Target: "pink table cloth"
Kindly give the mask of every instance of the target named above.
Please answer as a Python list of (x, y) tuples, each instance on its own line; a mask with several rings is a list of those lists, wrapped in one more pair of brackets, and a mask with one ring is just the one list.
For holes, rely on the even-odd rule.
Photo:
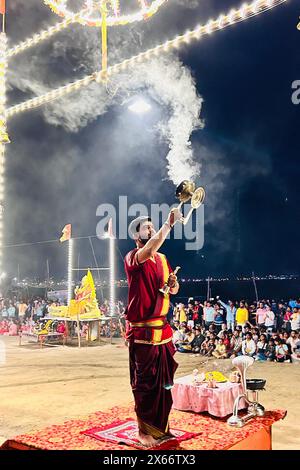
[[(188, 375), (175, 380), (173, 390), (172, 388), (173, 408), (184, 411), (205, 412), (217, 417), (223, 417), (232, 414), (234, 402), (237, 396), (242, 393), (242, 388), (241, 384), (231, 383), (232, 382), (217, 383), (218, 388), (215, 389), (207, 388), (207, 384), (197, 385), (192, 384), (193, 375)], [(245, 408), (246, 406), (244, 399), (240, 399), (239, 409)]]

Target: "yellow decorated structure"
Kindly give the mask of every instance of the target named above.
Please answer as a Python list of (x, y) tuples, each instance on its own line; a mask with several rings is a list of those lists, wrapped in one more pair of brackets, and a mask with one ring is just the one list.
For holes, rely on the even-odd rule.
[(96, 291), (93, 278), (89, 269), (87, 273), (84, 277), (83, 276), (80, 287), (77, 286), (74, 292), (76, 298), (71, 300), (68, 306), (57, 306), (49, 308), (49, 313), (51, 317), (66, 318), (72, 318), (81, 320), (98, 319), (103, 316), (98, 306), (96, 295)]

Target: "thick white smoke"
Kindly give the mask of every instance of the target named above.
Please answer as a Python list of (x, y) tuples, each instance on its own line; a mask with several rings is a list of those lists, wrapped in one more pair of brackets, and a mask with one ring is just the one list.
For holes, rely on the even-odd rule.
[[(42, 108), (45, 119), (49, 124), (62, 126), (69, 132), (77, 132), (104, 113), (113, 105), (119, 102), (124, 95), (133, 95), (140, 89), (146, 90), (161, 106), (167, 108), (166, 119), (157, 124), (158, 131), (170, 148), (166, 156), (168, 177), (176, 184), (185, 179), (194, 179), (200, 172), (200, 163), (195, 161), (190, 140), (192, 134), (200, 125), (201, 98), (197, 93), (195, 82), (189, 69), (183, 65), (175, 55), (170, 54), (140, 65), (122, 75), (114, 77), (108, 85), (108, 90), (102, 85), (93, 84), (77, 93), (68, 96)], [(52, 41), (19, 56), (13, 63), (13, 67), (9, 73), (9, 81), (12, 86), (32, 96), (40, 95), (74, 78), (79, 78), (92, 71), (99, 69), (100, 59), (100, 42), (99, 31), (92, 29), (76, 26), (57, 35)], [(130, 56), (165, 39), (165, 32), (159, 28), (151, 33), (151, 22), (145, 24), (138, 24), (132, 27), (110, 30), (109, 43), (109, 62), (114, 63)], [(199, 2), (192, 3), (177, 0), (178, 5), (188, 4), (188, 8), (195, 8)], [(52, 66), (53, 63), (57, 72), (57, 63), (61, 72), (59, 82)], [(61, 75), (66, 75), (63, 83)], [(15, 1), (16, 8), (20, 1)]]

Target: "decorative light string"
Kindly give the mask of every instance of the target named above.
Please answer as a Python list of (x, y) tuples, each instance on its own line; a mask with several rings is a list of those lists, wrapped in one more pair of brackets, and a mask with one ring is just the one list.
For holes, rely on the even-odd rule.
[(6, 101), (6, 86), (5, 80), (7, 65), (6, 55), (7, 45), (7, 39), (6, 35), (3, 31), (0, 35), (0, 271), (2, 274), (3, 264), (2, 256), (3, 244), (3, 227), (4, 205), (4, 190), (5, 152), (5, 145), (10, 142), (7, 132), (6, 123), (5, 103)]
[[(138, 10), (131, 14), (120, 14), (121, 9), (118, 1), (107, 0), (105, 3), (112, 8), (111, 14), (107, 16), (107, 26), (124, 25), (148, 19), (155, 15), (162, 5), (168, 1), (166, 0), (153, 0), (150, 4), (143, 0), (136, 0), (139, 6)], [(85, 12), (80, 14), (77, 21), (85, 25), (93, 27), (102, 27), (102, 22), (101, 7), (104, 1), (105, 0), (85, 0), (86, 5), (87, 7)], [(67, 18), (71, 17), (74, 13), (67, 8), (67, 0), (44, 0), (45, 4), (50, 7), (53, 12), (62, 17)], [(98, 13), (98, 17), (92, 16)]]
[(6, 113), (6, 119), (27, 110), (32, 109), (53, 101), (90, 84), (91, 82), (95, 81), (99, 83), (105, 82), (107, 77), (117, 73), (157, 56), (161, 53), (166, 53), (173, 49), (177, 49), (183, 44), (187, 44), (193, 40), (198, 40), (205, 36), (252, 17), (261, 14), (286, 2), (288, 0), (256, 0), (251, 3), (242, 5), (242, 7), (236, 10), (231, 10), (228, 14), (219, 16), (216, 20), (209, 20), (205, 25), (200, 25), (194, 29), (167, 41), (166, 42), (112, 66), (107, 68), (107, 71), (94, 72), (94, 73), (74, 82), (51, 91), (45, 94), (16, 105), (8, 109)]
[(12, 57), (44, 41), (59, 32), (65, 29), (74, 23), (78, 22), (80, 15), (86, 12), (86, 7), (85, 9), (67, 18), (67, 19), (36, 34), (24, 41), (8, 50), (7, 54), (7, 58)]

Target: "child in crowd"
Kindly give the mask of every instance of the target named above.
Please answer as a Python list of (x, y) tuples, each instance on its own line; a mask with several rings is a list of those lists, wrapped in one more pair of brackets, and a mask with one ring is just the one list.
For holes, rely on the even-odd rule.
[(217, 340), (217, 344), (213, 352), (212, 353), (213, 356), (218, 359), (223, 359), (227, 358), (226, 346), (225, 345), (222, 338), (220, 338)]
[(267, 361), (271, 361), (271, 362), (275, 360), (276, 358), (276, 351), (275, 340), (272, 338), (270, 338), (268, 342), (265, 354)]
[(267, 340), (267, 338), (265, 334), (261, 334), (259, 340), (257, 343), (256, 350), (256, 354), (255, 359), (258, 361), (263, 361), (267, 360), (267, 358), (266, 354), (268, 345)]
[(279, 338), (278, 337), (275, 341), (276, 351), (276, 356), (275, 361), (278, 362), (291, 362), (291, 357), (289, 353), (288, 347), (284, 342), (284, 341)]

